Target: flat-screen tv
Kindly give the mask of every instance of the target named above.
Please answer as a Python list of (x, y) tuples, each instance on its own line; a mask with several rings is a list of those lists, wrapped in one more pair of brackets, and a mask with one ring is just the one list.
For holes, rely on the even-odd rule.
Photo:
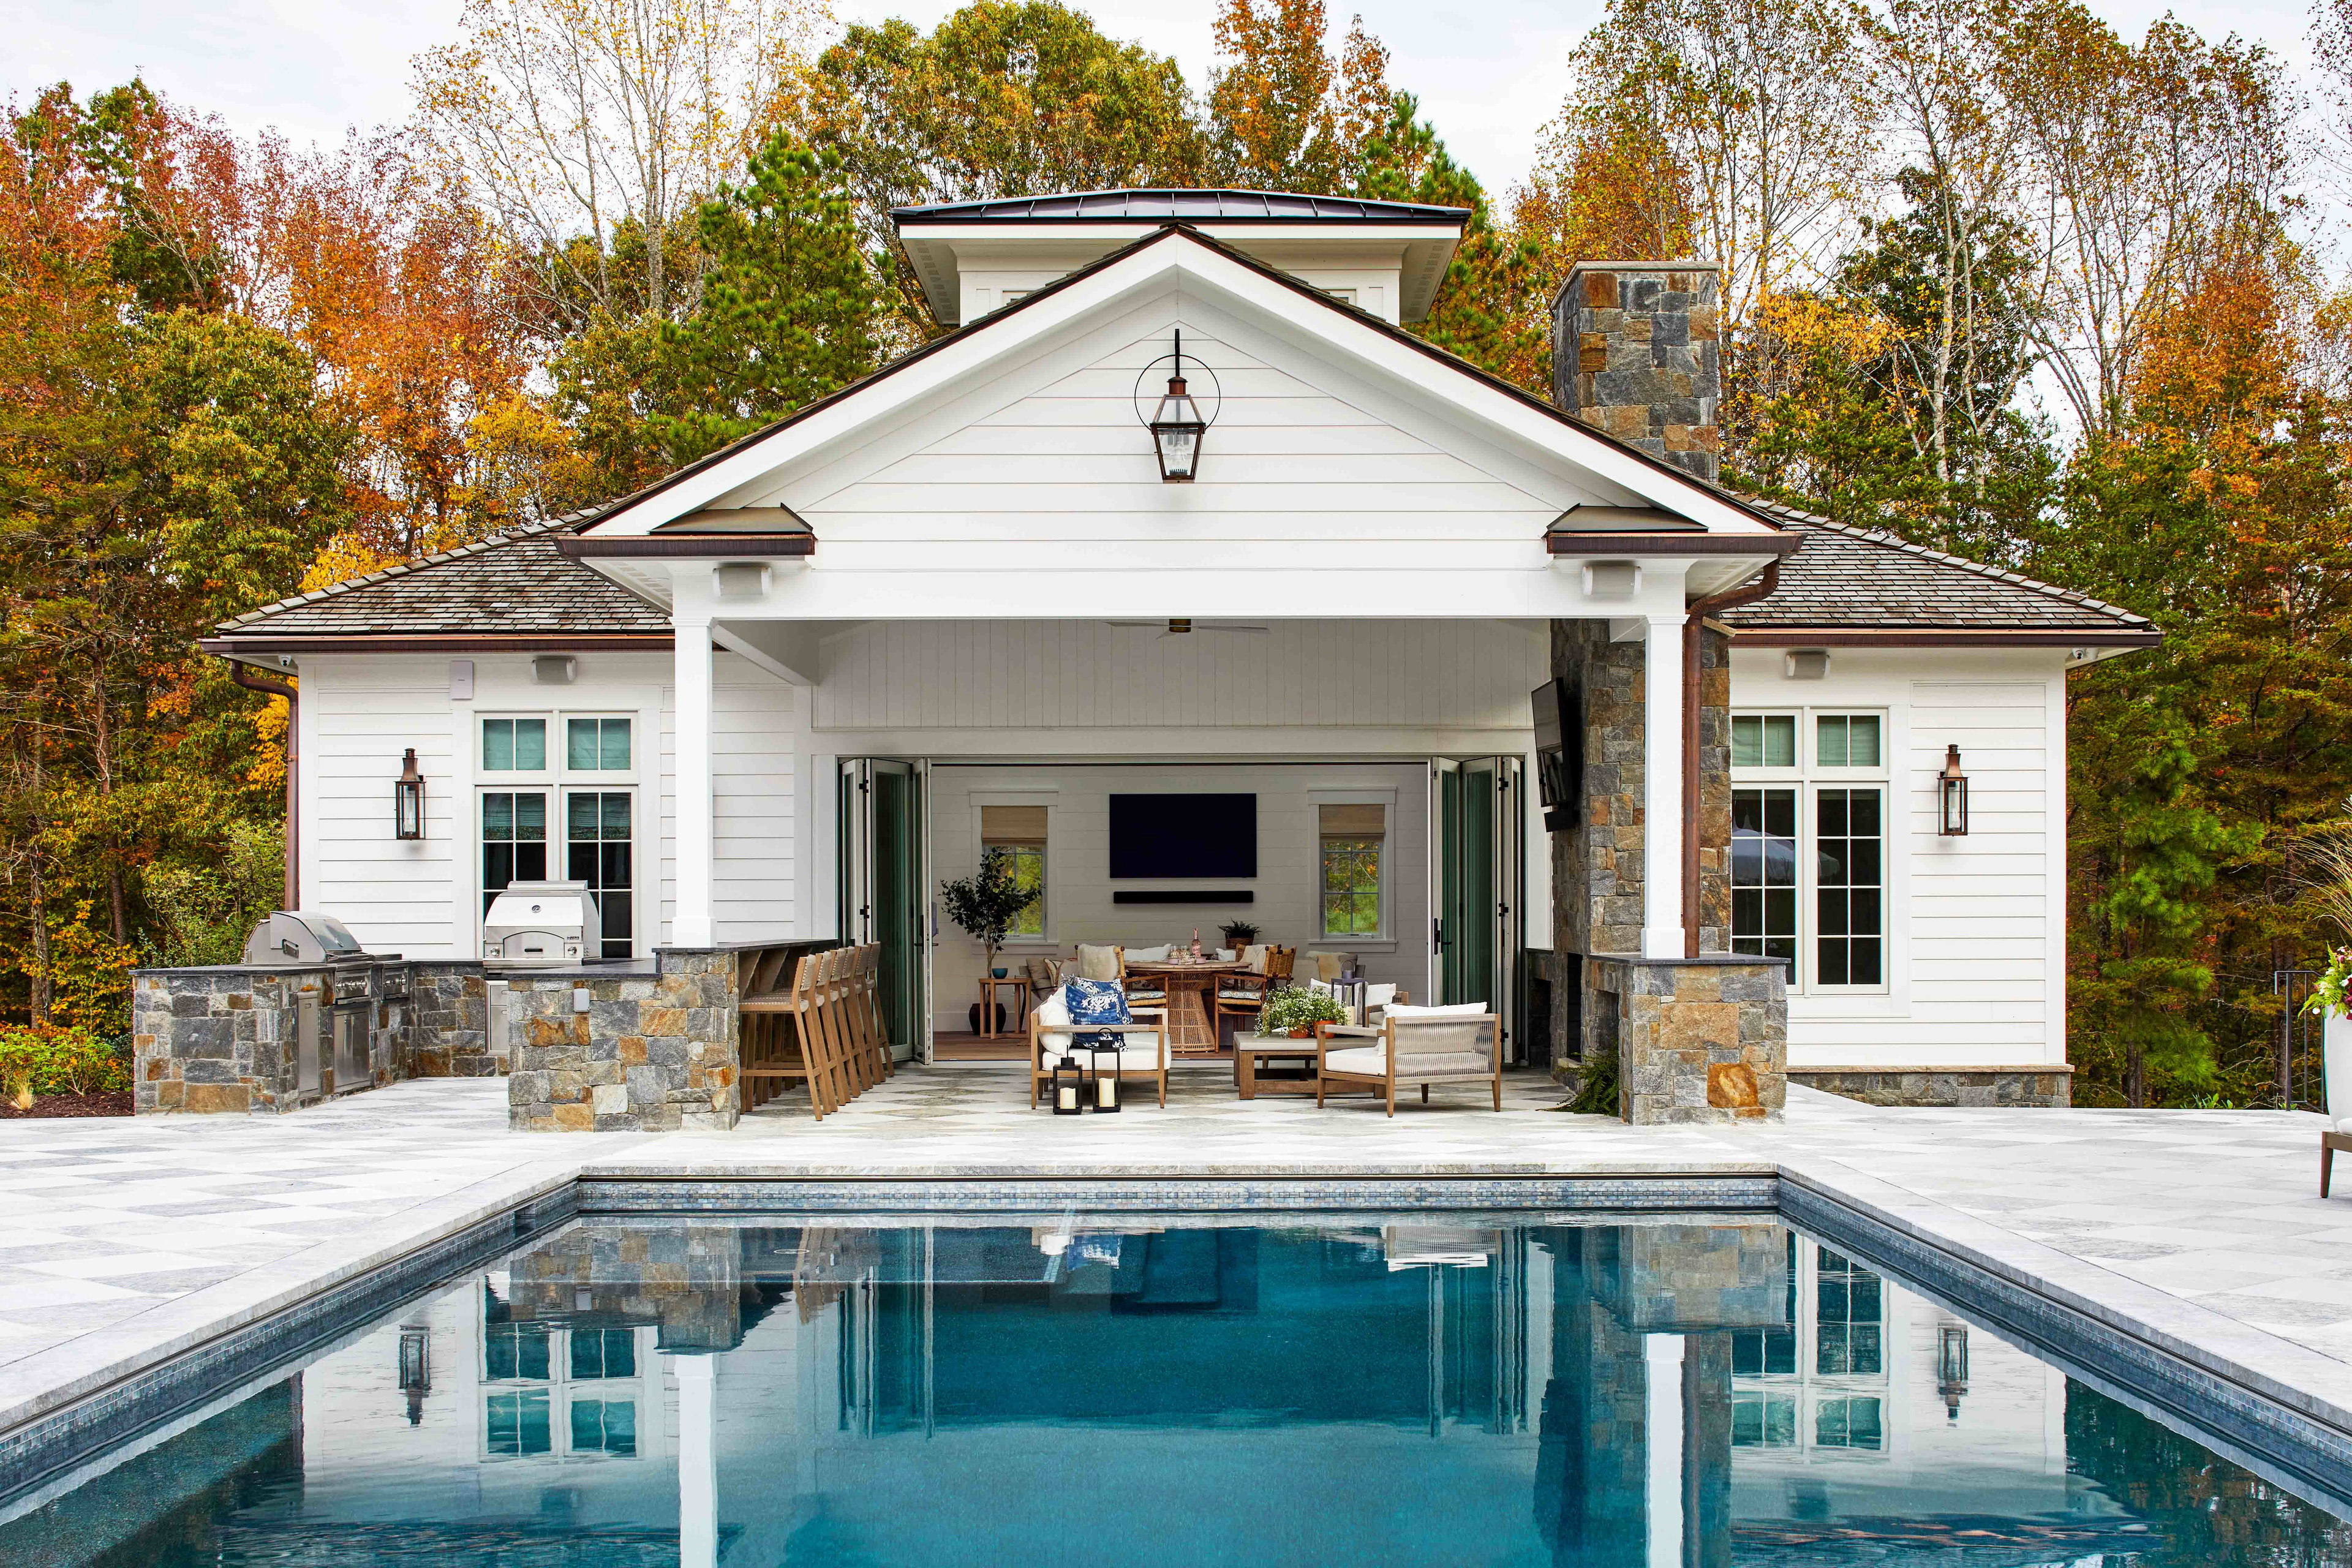
[(1112, 795), (1108, 798), (1109, 835), (1109, 876), (1113, 879), (1254, 879), (1257, 870), (1256, 796), (1253, 794)]
[(1539, 794), (1548, 832), (1566, 831), (1577, 825), (1582, 788), (1584, 738), (1580, 686), (1574, 679), (1562, 678), (1547, 683), (1531, 693)]

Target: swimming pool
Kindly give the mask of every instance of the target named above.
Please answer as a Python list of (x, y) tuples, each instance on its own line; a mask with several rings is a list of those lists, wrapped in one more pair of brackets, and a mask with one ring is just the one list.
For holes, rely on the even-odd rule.
[(0, 1508), (0, 1563), (645, 1565), (648, 1564), (1263, 1563), (1721, 1564), (1835, 1563), (2352, 1564), (2352, 1529), (2277, 1475), (2256, 1473), (1825, 1242), (1759, 1215), (1659, 1215), (1604, 1224), (1570, 1213), (1379, 1211), (1262, 1215), (1060, 1211), (1017, 1214), (604, 1216), (569, 1221)]

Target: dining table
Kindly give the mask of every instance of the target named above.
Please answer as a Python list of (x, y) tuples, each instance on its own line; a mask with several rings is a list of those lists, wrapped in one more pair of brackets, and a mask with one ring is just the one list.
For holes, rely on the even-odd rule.
[(1213, 994), (1219, 981), (1236, 974), (1258, 973), (1243, 961), (1170, 960), (1158, 962), (1129, 961), (1125, 969), (1131, 979), (1151, 979), (1164, 985), (1168, 998), (1169, 1048), (1171, 1056), (1206, 1056), (1216, 1054), (1221, 1047)]

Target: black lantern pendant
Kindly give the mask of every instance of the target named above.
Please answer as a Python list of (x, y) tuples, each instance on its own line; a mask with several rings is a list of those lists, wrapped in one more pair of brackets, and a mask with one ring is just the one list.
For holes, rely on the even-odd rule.
[(1963, 1325), (1945, 1324), (1939, 1330), (1938, 1365), (1938, 1392), (1947, 1403), (1948, 1419), (1957, 1421), (1961, 1399), (1968, 1393), (1969, 1374), (1968, 1329)]
[(1085, 1110), (1086, 1095), (1085, 1075), (1074, 1056), (1065, 1054), (1054, 1069), (1051, 1080), (1053, 1114), (1078, 1116)]
[(1207, 426), (1189, 392), (1183, 372), (1181, 329), (1175, 331), (1175, 370), (1149, 426), (1153, 436), (1162, 479), (1166, 482), (1192, 482), (1196, 475), (1202, 440)]
[(424, 837), (424, 779), (418, 769), (415, 748), (406, 748), (403, 773), (395, 783), (395, 838), (401, 840), (421, 840)]
[(1092, 1109), (1098, 1112), (1116, 1112), (1120, 1111), (1119, 1043), (1106, 1045), (1097, 1041), (1090, 1049), (1093, 1082), (1095, 1092)]
[(1961, 771), (1960, 754), (1957, 744), (1949, 744), (1944, 768), (1938, 777), (1939, 832), (1941, 836), (1965, 836), (1968, 832), (1968, 782)]

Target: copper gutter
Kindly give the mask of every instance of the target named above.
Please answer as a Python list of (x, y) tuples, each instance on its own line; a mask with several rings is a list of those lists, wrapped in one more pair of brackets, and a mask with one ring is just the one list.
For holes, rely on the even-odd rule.
[(1682, 767), (1684, 822), (1682, 826), (1682, 912), (1685, 957), (1699, 953), (1701, 865), (1700, 756), (1701, 657), (1703, 624), (1707, 616), (1764, 598), (1776, 590), (1781, 563), (1775, 560), (1754, 584), (1699, 599), (1689, 605), (1683, 632)]
[(285, 698), (289, 706), (285, 747), (286, 774), (286, 818), (284, 835), (284, 871), (283, 909), (290, 910), (299, 908), (299, 826), (298, 805), (299, 730), (299, 691), (293, 684), (255, 673), (246, 663), (231, 660), (232, 679), (238, 687), (259, 693)]

